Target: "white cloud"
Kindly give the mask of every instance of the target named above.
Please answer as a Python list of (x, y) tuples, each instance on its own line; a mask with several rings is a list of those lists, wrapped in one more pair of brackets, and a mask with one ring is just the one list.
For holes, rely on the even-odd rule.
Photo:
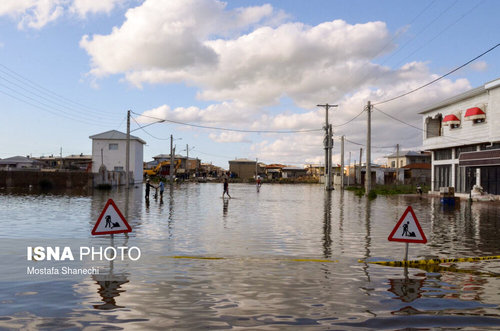
[[(125, 80), (138, 87), (147, 84), (179, 82), (198, 88), (198, 98), (215, 102), (206, 108), (184, 107), (173, 109), (165, 105), (144, 113), (181, 122), (197, 123), (202, 125), (265, 130), (296, 130), (321, 128), (324, 124), (324, 109), (315, 107), (319, 103), (338, 103), (339, 107), (331, 111), (330, 119), (336, 136), (343, 134), (351, 141), (364, 144), (366, 140), (365, 113), (347, 126), (335, 127), (351, 119), (362, 111), (368, 99), (375, 103), (399, 95), (439, 77), (430, 71), (427, 62), (410, 62), (396, 69), (375, 64), (373, 59), (396, 48), (384, 22), (369, 22), (361, 24), (349, 24), (341, 19), (310, 26), (297, 22), (284, 22), (286, 15), (268, 5), (228, 10), (223, 2), (212, 0), (165, 1), (147, 0), (142, 5), (127, 11), (125, 22), (107, 35), (84, 36), (79, 44), (89, 53), (91, 61), (91, 75), (97, 78), (113, 75), (123, 75)], [(217, 142), (260, 141), (251, 145), (256, 157), (276, 162), (287, 161), (316, 162), (322, 159), (323, 134), (266, 135), (266, 140), (254, 139), (252, 135), (212, 133), (208, 137)], [(429, 87), (400, 99), (376, 107), (417, 127), (421, 127), (422, 119), (416, 110), (470, 88), (469, 81), (443, 79)], [(405, 149), (421, 146), (421, 131), (395, 121), (375, 110), (373, 114), (373, 159), (379, 158), (398, 143)], [(284, 97), (292, 100), (295, 107), (279, 112), (268, 110), (267, 106), (279, 104)], [(346, 141), (346, 151), (357, 151), (360, 147)], [(337, 140), (334, 160), (338, 161), (339, 146)]]
[(222, 132), (218, 134), (214, 133), (209, 133), (209, 138), (216, 142), (221, 143), (234, 143), (241, 142), (250, 143), (251, 141), (247, 138), (247, 134), (243, 133), (235, 132)]
[(88, 17), (86, 16), (90, 14), (104, 13), (109, 14), (117, 5), (124, 4), (128, 0), (74, 0), (69, 9), (70, 12), (75, 13), (82, 18)]
[(488, 65), (487, 62), (483, 61), (477, 61), (473, 63), (472, 63), (470, 67), (471, 69), (475, 71), (482, 72), (486, 71), (488, 69)]
[(115, 7), (121, 3), (129, 2), (126, 0), (2, 0), (0, 3), (0, 16), (9, 16), (18, 22), (18, 29), (32, 28), (35, 29), (41, 29), (49, 23), (55, 21), (67, 13), (77, 15), (81, 18), (85, 18), (88, 14), (105, 13), (110, 13)]

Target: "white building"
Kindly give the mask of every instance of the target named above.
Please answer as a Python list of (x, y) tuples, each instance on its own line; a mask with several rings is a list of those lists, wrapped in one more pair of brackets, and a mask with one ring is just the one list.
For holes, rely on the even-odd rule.
[[(88, 137), (92, 140), (92, 172), (95, 173), (99, 172), (99, 168), (104, 165), (108, 171), (125, 171), (126, 167), (126, 134), (115, 130), (105, 132)], [(130, 135), (130, 155), (129, 168), (134, 182), (142, 182), (143, 178), (143, 145), (147, 143), (138, 137)]]
[(455, 187), (455, 192), (468, 193), (476, 185), (480, 186), (486, 193), (500, 195), (500, 78), (484, 85), (453, 97), (426, 108), (419, 113), (423, 115), (423, 148), (432, 152), (432, 191), (439, 191), (439, 187)]

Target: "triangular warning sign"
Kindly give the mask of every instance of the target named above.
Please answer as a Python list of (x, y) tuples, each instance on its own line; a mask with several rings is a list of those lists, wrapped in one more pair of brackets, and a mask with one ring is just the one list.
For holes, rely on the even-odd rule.
[(426, 243), (427, 240), (423, 231), (411, 206), (408, 206), (400, 219), (392, 231), (388, 238), (389, 241), (393, 241), (413, 243)]
[(131, 232), (132, 230), (124, 217), (112, 199), (109, 199), (106, 204), (95, 225), (91, 233), (92, 235), (96, 235), (113, 234), (120, 233)]

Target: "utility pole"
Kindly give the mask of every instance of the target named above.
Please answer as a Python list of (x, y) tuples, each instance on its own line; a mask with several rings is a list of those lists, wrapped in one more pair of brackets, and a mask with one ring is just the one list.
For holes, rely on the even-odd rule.
[(344, 189), (344, 170), (345, 166), (344, 161), (344, 140), (345, 136), (343, 134), (341, 137), (341, 189)]
[(367, 103), (367, 129), (366, 160), (366, 166), (365, 191), (365, 195), (369, 194), (371, 190), (371, 104), (369, 100)]
[(62, 169), (63, 164), (62, 153), (62, 147), (60, 147), (60, 163), (59, 167), (61, 171)]
[(126, 162), (125, 160), (126, 167), (125, 172), (126, 170), (126, 174), (125, 178), (126, 182), (125, 188), (129, 188), (130, 182), (129, 174), (130, 168), (130, 116), (131, 110), (127, 110), (127, 123), (126, 144)]
[(331, 105), (327, 103), (323, 105), (319, 104), (316, 106), (325, 108), (325, 127), (324, 125), (325, 133), (324, 145), (325, 153), (325, 190), (332, 190), (331, 179), (331, 150), (333, 146), (331, 142), (332, 134), (332, 127), (329, 123), (328, 118), (329, 108), (334, 107), (338, 107), (338, 105)]
[(169, 174), (170, 184), (173, 184), (173, 180), (174, 164), (174, 154), (175, 152), (173, 146), (173, 136), (171, 133), (170, 140), (170, 167)]
[(333, 131), (332, 126), (333, 125), (329, 124), (328, 149), (328, 158), (329, 170), (328, 168), (329, 173), (328, 180), (328, 184), (329, 190), (333, 190), (334, 189), (333, 184), (332, 164), (333, 164), (332, 160), (333, 140)]
[(189, 159), (189, 147), (187, 143), (186, 145), (186, 155), (187, 153), (186, 162), (186, 169), (187, 179), (189, 179), (189, 165), (188, 167)]
[(256, 158), (256, 162), (255, 173), (255, 179), (257, 182), (258, 172), (258, 158)]
[(396, 149), (396, 185), (398, 184), (399, 180), (399, 144), (397, 144)]
[(359, 170), (358, 168), (359, 173), (358, 177), (359, 179), (359, 183), (361, 186), (362, 182), (362, 175), (361, 177), (362, 173), (361, 171), (362, 163), (362, 153), (363, 149), (361, 148), (360, 149), (359, 167)]
[(347, 186), (350, 186), (351, 168), (350, 170), (351, 162), (351, 151), (349, 151), (349, 155), (348, 164), (349, 173), (347, 179)]

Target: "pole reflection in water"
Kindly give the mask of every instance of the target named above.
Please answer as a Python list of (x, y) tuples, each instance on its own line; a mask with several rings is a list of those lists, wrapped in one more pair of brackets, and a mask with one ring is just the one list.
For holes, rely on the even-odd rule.
[(344, 234), (344, 198), (345, 190), (340, 190), (339, 205), (339, 244), (341, 252), (342, 253), (344, 253), (344, 240), (343, 242)]
[[(365, 198), (365, 239), (364, 246), (365, 250), (364, 259), (366, 261), (371, 257), (371, 252), (370, 248), (371, 244), (371, 206), (372, 202), (369, 198)], [(368, 268), (369, 268), (367, 263), (365, 262), (364, 265), (363, 269), (367, 278), (368, 282), (370, 282), (370, 274)]]
[(168, 230), (169, 238), (171, 239), (173, 235), (174, 221), (174, 187), (172, 183), (170, 186), (169, 184), (169, 209), (168, 226)]
[(325, 190), (324, 195), (324, 211), (323, 234), (323, 254), (325, 258), (329, 258), (332, 256), (331, 245), (332, 247), (331, 230), (331, 224), (332, 192), (329, 190)]
[(412, 302), (420, 298), (423, 292), (422, 288), (424, 284), (425, 278), (419, 279), (413, 278), (409, 278), (408, 268), (406, 265), (404, 268), (404, 278), (400, 279), (389, 279), (390, 286), (389, 291), (395, 294), (397, 296), (393, 299), (398, 299), (406, 303)]
[[(92, 275), (92, 279), (100, 286), (97, 292), (102, 298), (103, 304), (93, 305), (94, 309), (103, 310), (110, 310), (118, 308), (124, 308), (126, 307), (117, 305), (115, 298), (121, 295), (119, 294), (126, 291), (120, 288), (122, 285), (129, 282), (127, 273), (123, 271), (116, 273), (114, 271), (114, 260), (109, 260), (109, 269), (108, 273), (101, 273)], [(114, 241), (114, 235), (110, 235), (110, 246), (116, 248)], [(127, 247), (129, 238), (125, 235), (122, 247)]]

